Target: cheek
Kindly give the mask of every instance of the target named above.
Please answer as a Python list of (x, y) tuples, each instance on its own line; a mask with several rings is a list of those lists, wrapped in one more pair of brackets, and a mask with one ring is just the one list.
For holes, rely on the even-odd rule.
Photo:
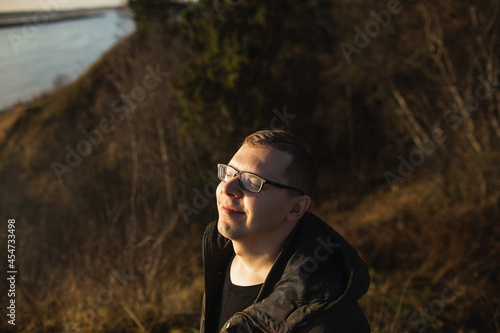
[(257, 198), (249, 198), (245, 203), (245, 207), (251, 207), (251, 211), (253, 215), (257, 215), (265, 218), (273, 216), (282, 216), (286, 210), (286, 202), (281, 198), (274, 195), (273, 196), (269, 195), (270, 196), (264, 196)]
[(219, 204), (219, 201), (222, 195), (223, 183), (221, 182), (217, 185), (215, 193), (216, 197), (217, 205)]

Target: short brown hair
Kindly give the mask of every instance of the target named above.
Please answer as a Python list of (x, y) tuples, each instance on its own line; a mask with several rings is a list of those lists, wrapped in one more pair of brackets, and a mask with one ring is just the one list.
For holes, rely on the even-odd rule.
[(290, 183), (289, 185), (300, 189), (306, 194), (311, 196), (316, 185), (318, 174), (314, 158), (306, 144), (298, 137), (284, 130), (271, 129), (269, 130), (262, 130), (254, 133), (246, 137), (242, 145), (246, 144), (252, 147), (260, 147), (265, 146), (275, 148), (281, 151), (288, 153), (292, 156), (292, 160), (285, 170), (285, 177)]

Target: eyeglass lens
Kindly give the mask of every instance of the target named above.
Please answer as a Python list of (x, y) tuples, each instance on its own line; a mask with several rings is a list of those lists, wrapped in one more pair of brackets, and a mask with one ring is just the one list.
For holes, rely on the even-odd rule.
[(239, 172), (233, 168), (229, 166), (225, 165), (219, 165), (219, 177), (222, 181), (227, 182), (230, 178), (234, 178), (237, 174), (239, 177), (239, 183), (242, 188), (249, 191), (254, 192), (259, 192), (263, 185), (263, 180), (256, 176), (246, 172)]

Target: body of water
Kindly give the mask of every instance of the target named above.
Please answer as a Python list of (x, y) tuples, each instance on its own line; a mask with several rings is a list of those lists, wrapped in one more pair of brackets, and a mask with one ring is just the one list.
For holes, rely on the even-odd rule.
[(101, 56), (121, 39), (135, 30), (135, 25), (129, 12), (123, 11), (110, 10), (98, 15), (94, 15), (83, 18), (52, 23), (31, 23), (32, 15), (26, 15), (27, 24), (0, 28), (0, 110), (4, 110), (19, 102), (26, 101), (43, 92), (52, 90), (58, 83), (68, 83), (76, 78)]

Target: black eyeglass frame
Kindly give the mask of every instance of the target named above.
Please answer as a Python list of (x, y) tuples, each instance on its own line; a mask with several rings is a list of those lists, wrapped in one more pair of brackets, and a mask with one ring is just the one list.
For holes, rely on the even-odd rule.
[[(217, 164), (218, 170), (218, 174), (217, 172), (218, 178), (222, 181), (227, 182), (227, 181), (221, 178), (220, 173), (221, 167), (226, 167), (231, 169), (234, 170), (236, 176), (238, 177), (239, 185), (241, 188), (253, 193), (260, 193), (262, 190), (265, 184), (267, 184), (280, 188), (284, 189), (288, 189), (297, 191), (302, 195), (306, 194), (301, 190), (297, 188), (286, 185), (271, 181), (263, 177), (253, 173), (245, 171), (240, 171), (236, 169), (235, 168), (225, 164)], [(261, 185), (259, 190), (258, 191), (254, 191), (245, 187), (243, 184), (240, 175), (242, 174), (249, 174), (258, 178), (262, 180), (262, 185)]]

